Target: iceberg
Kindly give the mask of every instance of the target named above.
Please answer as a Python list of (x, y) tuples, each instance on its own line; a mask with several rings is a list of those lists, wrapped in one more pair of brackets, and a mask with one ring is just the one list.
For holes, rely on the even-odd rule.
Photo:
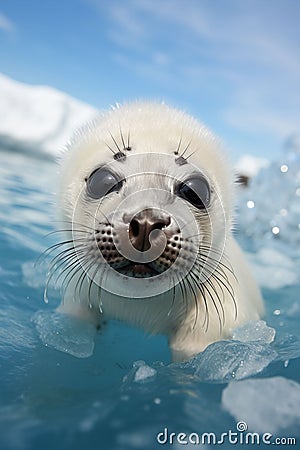
[(98, 111), (91, 106), (53, 88), (45, 86), (33, 86), (15, 81), (0, 73), (0, 142), (2, 147), (12, 150), (21, 150), (32, 153), (40, 153), (51, 158), (57, 155), (63, 148), (72, 135), (75, 129), (96, 117)]
[(238, 421), (242, 420), (246, 422), (250, 430), (259, 433), (270, 433), (275, 434), (289, 431), (294, 433), (299, 431), (300, 417), (299, 403), (300, 399), (300, 385), (296, 381), (279, 376), (275, 377), (260, 379), (250, 379), (229, 383), (222, 393), (222, 406), (227, 411)]

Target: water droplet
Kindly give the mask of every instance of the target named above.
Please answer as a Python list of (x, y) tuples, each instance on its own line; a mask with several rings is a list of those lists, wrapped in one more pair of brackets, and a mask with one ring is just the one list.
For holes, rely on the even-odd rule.
[(286, 164), (282, 164), (284, 165), (281, 165), (280, 169), (282, 173), (286, 173), (289, 169), (287, 165)]
[(254, 201), (250, 200), (248, 201), (247, 202), (247, 207), (251, 209), (255, 207), (255, 205)]
[(274, 226), (273, 228), (272, 226), (272, 232), (274, 235), (278, 235), (280, 232), (280, 228), (278, 226)]

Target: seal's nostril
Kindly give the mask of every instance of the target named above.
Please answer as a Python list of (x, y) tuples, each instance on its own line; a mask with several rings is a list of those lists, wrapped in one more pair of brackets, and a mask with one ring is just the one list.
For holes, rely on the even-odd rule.
[(133, 237), (137, 237), (139, 234), (140, 230), (139, 221), (133, 218), (130, 223), (129, 227), (132, 235)]
[[(129, 224), (129, 237), (132, 244), (134, 248), (142, 252), (147, 251), (151, 246), (149, 237), (151, 232), (155, 230), (161, 230), (165, 227), (169, 225), (171, 221), (170, 217), (161, 211), (151, 208), (147, 208), (134, 216), (131, 220)], [(156, 237), (152, 235), (152, 239), (158, 237), (159, 233), (156, 233)]]

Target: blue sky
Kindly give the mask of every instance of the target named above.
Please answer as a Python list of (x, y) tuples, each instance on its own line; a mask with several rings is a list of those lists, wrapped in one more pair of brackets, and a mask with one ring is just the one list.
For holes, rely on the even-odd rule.
[(196, 116), (221, 137), (234, 158), (244, 152), (275, 158), (279, 156), (284, 141), (289, 135), (300, 132), (300, 0), (294, 0), (64, 0), (1, 0), (0, 5), (0, 71), (17, 80), (32, 84), (50, 85), (99, 108), (105, 108), (114, 103), (137, 99), (163, 100)]

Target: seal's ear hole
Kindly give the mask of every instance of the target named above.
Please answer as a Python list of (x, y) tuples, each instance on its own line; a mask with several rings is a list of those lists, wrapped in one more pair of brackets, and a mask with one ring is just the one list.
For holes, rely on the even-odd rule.
[(175, 187), (174, 194), (186, 200), (194, 206), (199, 209), (205, 209), (209, 206), (211, 197), (211, 190), (208, 182), (202, 175), (191, 177), (182, 182), (178, 183)]
[(120, 180), (116, 174), (105, 168), (98, 168), (92, 172), (90, 176), (86, 178), (87, 193), (91, 198), (95, 199), (99, 199), (110, 193), (114, 192), (118, 192), (121, 188), (123, 184), (124, 180)]

